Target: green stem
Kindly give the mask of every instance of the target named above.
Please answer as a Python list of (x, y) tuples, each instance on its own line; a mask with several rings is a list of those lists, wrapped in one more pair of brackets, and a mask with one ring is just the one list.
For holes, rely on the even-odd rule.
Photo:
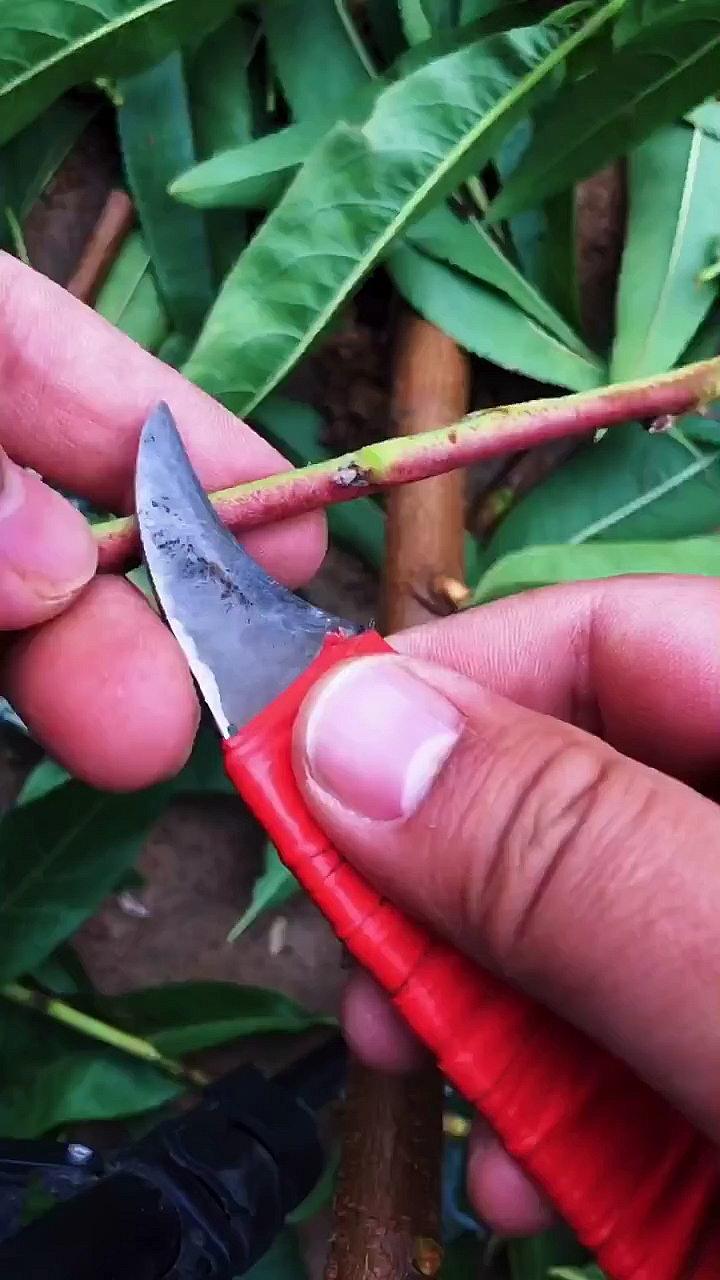
[(152, 1064), (172, 1077), (192, 1087), (204, 1087), (211, 1079), (202, 1071), (187, 1067), (182, 1063), (165, 1056), (149, 1041), (123, 1031), (94, 1017), (81, 1012), (63, 1001), (17, 983), (11, 983), (0, 987), (0, 994), (13, 1003), (39, 1012), (85, 1036), (101, 1042), (123, 1053)]
[[(341, 456), (211, 494), (211, 499), (222, 521), (234, 531), (281, 520), (388, 488), (467, 467), (487, 458), (526, 450), (548, 441), (579, 436), (636, 419), (647, 420), (698, 412), (720, 396), (720, 358), (713, 358), (654, 378), (551, 399), (543, 399), (471, 414), (447, 428), (406, 437), (394, 437)], [(97, 541), (99, 568), (103, 571), (118, 571), (139, 555), (137, 527), (133, 516), (91, 525)]]

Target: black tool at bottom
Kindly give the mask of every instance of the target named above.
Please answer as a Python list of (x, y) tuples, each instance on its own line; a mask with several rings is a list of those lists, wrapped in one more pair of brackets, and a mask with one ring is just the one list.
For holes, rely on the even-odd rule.
[[(253, 1067), (242, 1067), (205, 1089), (194, 1108), (173, 1117), (101, 1164), (96, 1154), (88, 1152), (86, 1186), (69, 1194), (38, 1218), (0, 1243), (0, 1277), (4, 1280), (150, 1280), (230, 1280), (245, 1273), (267, 1250), (290, 1212), (306, 1198), (322, 1172), (323, 1158), (314, 1111), (339, 1092), (344, 1074), (345, 1053), (341, 1041), (335, 1039), (275, 1079), (268, 1079)], [(37, 1170), (48, 1171), (48, 1144), (14, 1144), (5, 1164), (0, 1143), (0, 1199), (10, 1183), (8, 1168), (22, 1168), (25, 1181), (32, 1168), (32, 1148), (38, 1146)], [(59, 1146), (58, 1172), (66, 1169), (68, 1149)], [(24, 1146), (29, 1158), (19, 1157)]]

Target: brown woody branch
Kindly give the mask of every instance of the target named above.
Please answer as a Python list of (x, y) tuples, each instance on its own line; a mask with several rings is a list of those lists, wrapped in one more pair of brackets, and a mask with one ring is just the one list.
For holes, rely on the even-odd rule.
[[(433, 1275), (441, 1261), (440, 1230), (442, 1126), (442, 1081), (436, 1065), (428, 1064), (407, 1078), (385, 1074), (352, 1062), (343, 1121), (342, 1159), (335, 1205), (335, 1226), (325, 1280), (405, 1280), (412, 1275)], [(462, 586), (464, 563), (464, 524), (465, 490), (463, 473), (455, 471), (394, 490), (387, 499), (386, 550), (382, 617), (385, 631), (395, 631), (427, 620), (433, 614), (453, 607), (447, 596)], [(438, 424), (453, 422), (466, 410), (469, 393), (469, 362), (449, 338), (417, 316), (405, 312), (401, 318), (395, 380), (394, 417), (398, 435), (411, 436)], [(440, 584), (455, 584), (449, 591)]]
[(73, 275), (66, 285), (67, 291), (89, 305), (93, 304), (126, 237), (132, 228), (135, 218), (134, 206), (126, 192), (116, 189), (110, 192), (96, 224), (87, 242)]

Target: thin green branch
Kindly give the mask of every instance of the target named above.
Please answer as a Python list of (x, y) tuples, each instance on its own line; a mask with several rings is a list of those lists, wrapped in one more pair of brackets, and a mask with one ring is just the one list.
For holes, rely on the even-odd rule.
[(40, 1013), (73, 1030), (128, 1055), (152, 1064), (173, 1078), (193, 1088), (204, 1087), (211, 1079), (202, 1071), (188, 1067), (179, 1061), (166, 1057), (149, 1041), (126, 1032), (80, 1011), (63, 1001), (18, 983), (11, 983), (0, 987), (0, 994), (13, 1003)]
[[(720, 358), (689, 365), (659, 377), (556, 398), (543, 399), (470, 414), (450, 427), (413, 436), (397, 437), (297, 470), (283, 473), (211, 494), (211, 499), (222, 521), (235, 531), (291, 517), (392, 487), (467, 467), (490, 457), (523, 451), (547, 441), (584, 435), (633, 420), (673, 419), (682, 414), (702, 412), (708, 404), (720, 398)], [(136, 521), (132, 516), (92, 525), (98, 544), (100, 570), (112, 571), (128, 567), (139, 551)]]

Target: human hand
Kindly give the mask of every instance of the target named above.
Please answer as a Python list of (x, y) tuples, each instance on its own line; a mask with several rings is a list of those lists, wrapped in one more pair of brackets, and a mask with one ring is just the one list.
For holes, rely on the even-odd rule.
[[(327, 676), (306, 701), (295, 735), (296, 772), (307, 803), (340, 851), (388, 897), (477, 960), (562, 1015), (626, 1062), (716, 1141), (720, 1136), (720, 1026), (716, 1014), (720, 959), (716, 928), (720, 913), (720, 809), (709, 797), (720, 781), (720, 586), (710, 578), (621, 578), (531, 592), (391, 637), (399, 655), (360, 659)], [(551, 1218), (549, 1207), (480, 1122), (471, 1139), (468, 1189), (481, 1216), (500, 1233), (519, 1235), (542, 1229)], [(348, 988), (343, 1019), (351, 1046), (370, 1066), (403, 1071), (421, 1059), (421, 1051), (369, 978), (358, 975)]]
[[(191, 750), (199, 709), (187, 666), (172, 636), (138, 591), (122, 576), (95, 576), (96, 543), (83, 516), (25, 467), (34, 469), (49, 482), (118, 514), (131, 509), (136, 446), (145, 416), (163, 398), (171, 406), (199, 476), (210, 490), (277, 472), (287, 466), (271, 446), (179, 374), (152, 357), (63, 290), (6, 254), (0, 254), (0, 627), (0, 688), (49, 752), (77, 776), (106, 789), (136, 789), (177, 772)], [(248, 532), (244, 545), (270, 572), (291, 586), (305, 582), (319, 566), (325, 550), (324, 520), (318, 515)]]

